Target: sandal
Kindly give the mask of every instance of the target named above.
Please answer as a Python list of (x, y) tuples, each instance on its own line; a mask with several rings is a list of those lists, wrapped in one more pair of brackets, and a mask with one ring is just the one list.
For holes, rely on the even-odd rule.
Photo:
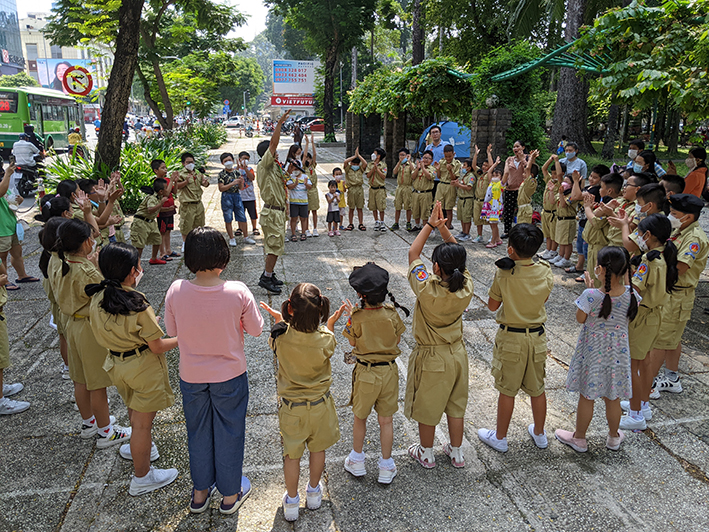
[(291, 242), (296, 242), (298, 241), (298, 237), (294, 234), (293, 234), (290, 239)]
[(575, 281), (579, 283), (585, 283), (585, 276), (583, 275), (580, 276), (575, 278)]
[(161, 260), (166, 261), (171, 261), (172, 259), (169, 254), (168, 256), (167, 254), (163, 256), (162, 255)]
[(428, 469), (436, 467), (435, 458), (431, 452), (431, 460), (427, 457), (423, 456), (426, 454), (424, 448), (419, 444), (414, 444), (408, 448), (408, 454), (422, 466)]
[(579, 271), (575, 266), (576, 265), (571, 265), (573, 266), (564, 269), (566, 273), (572, 274), (577, 273), (582, 273), (580, 269)]
[(254, 229), (252, 233), (253, 235), (258, 236), (260, 235), (260, 231), (258, 229)]
[(20, 287), (19, 287), (15, 284), (11, 282), (7, 282), (5, 286), (6, 290), (13, 291), (20, 290)]
[(235, 236), (242, 236), (243, 234), (241, 230), (242, 229), (237, 229), (234, 233)]
[(366, 227), (362, 224), (359, 224), (358, 229), (361, 231), (366, 231)]
[(301, 242), (302, 241), (304, 241), (308, 238), (307, 237), (305, 233), (302, 233), (300, 237)]
[(352, 231), (354, 230), (354, 226), (353, 224), (349, 224), (346, 228), (343, 229), (346, 231)]
[(169, 257), (181, 257), (181, 254), (174, 251), (172, 251), (169, 255)]
[(23, 278), (18, 278), (15, 283), (28, 283), (39, 282), (39, 279), (35, 277), (28, 276)]

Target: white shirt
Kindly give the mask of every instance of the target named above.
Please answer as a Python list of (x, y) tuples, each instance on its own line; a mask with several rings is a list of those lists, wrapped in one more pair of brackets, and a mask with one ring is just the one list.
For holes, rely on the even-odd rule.
[(572, 161), (569, 161), (567, 157), (560, 159), (560, 163), (565, 163), (567, 167), (566, 170), (566, 174), (572, 174), (575, 170), (579, 172), (583, 179), (587, 179), (587, 174), (588, 172), (586, 163), (584, 161), (577, 157)]
[(17, 166), (36, 167), (36, 162), (33, 156), (40, 153), (37, 147), (25, 140), (19, 140), (13, 144), (12, 153), (15, 157)]

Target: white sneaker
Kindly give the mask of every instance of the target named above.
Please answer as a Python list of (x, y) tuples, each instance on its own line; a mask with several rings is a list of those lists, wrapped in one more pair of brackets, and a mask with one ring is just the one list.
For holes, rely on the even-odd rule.
[(660, 393), (659, 389), (653, 388), (650, 393), (649, 395), (649, 399), (651, 399), (655, 400), (660, 398)]
[(108, 434), (104, 436), (100, 435), (97, 441), (97, 447), (100, 449), (104, 449), (130, 441), (132, 431), (130, 427), (123, 427), (113, 424)]
[(173, 482), (178, 477), (178, 470), (173, 468), (167, 469), (157, 469), (151, 466), (149, 472), (145, 476), (140, 478), (133, 476), (129, 489), (130, 496), (137, 496), (145, 494), (165, 486)]
[(619, 428), (627, 430), (644, 430), (648, 427), (646, 421), (644, 417), (637, 419), (633, 417), (629, 414), (626, 414), (621, 417), (620, 421)]
[(384, 222), (380, 222), (379, 232), (387, 232), (387, 228)]
[(536, 435), (534, 431), (535, 427), (534, 422), (528, 426), (528, 431), (534, 442), (538, 448), (543, 449), (548, 448), (548, 441), (545, 429), (541, 435)]
[(541, 259), (549, 261), (549, 260), (555, 256), (553, 251), (549, 250), (545, 250), (544, 252), (539, 255)]
[(483, 237), (479, 235), (472, 239), (473, 244), (474, 243), (482, 243), (483, 241)]
[(234, 247), (238, 246), (237, 245), (235, 238), (230, 238), (228, 244), (229, 242), (229, 246)]
[(252, 238), (247, 236), (243, 238), (244, 243), (249, 244), (256, 244), (256, 241)]
[(308, 230), (305, 231), (305, 236), (308, 238), (312, 237), (312, 235), (310, 231)]
[(506, 437), (501, 440), (497, 438), (496, 434), (496, 430), (490, 429), (486, 429), (482, 428), (478, 430), (478, 436), (481, 441), (492, 448), (500, 452), (507, 452), (508, 448), (508, 445)]
[(366, 475), (366, 468), (364, 462), (356, 462), (351, 460), (348, 455), (345, 460), (344, 465), (345, 470), (352, 474), (352, 475), (356, 477), (360, 477)]
[[(94, 436), (98, 433), (98, 426), (95, 417), (91, 424), (84, 424), (82, 421), (82, 426), (80, 435), (82, 439), (88, 439)], [(116, 422), (116, 418), (114, 416), (110, 416), (109, 418), (111, 426)], [(79, 406), (75, 405), (77, 411)]]
[(656, 378), (653, 384), (653, 388), (661, 392), (681, 393), (683, 390), (679, 377), (676, 381), (671, 381), (665, 374), (660, 377)]
[(13, 384), (4, 384), (2, 389), (4, 397), (8, 397), (16, 394), (22, 391), (24, 387), (22, 383), (15, 383)]
[(316, 491), (311, 491), (309, 483), (306, 492), (306, 507), (311, 510), (315, 510), (320, 508), (322, 500), (322, 484), (320, 481), (318, 485)]
[(382, 484), (391, 484), (392, 480), (397, 474), (397, 469), (395, 465), (393, 465), (393, 469), (390, 467), (385, 467), (381, 464), (385, 461), (380, 455), (378, 464), (379, 468), (378, 482)]
[(7, 415), (19, 413), (27, 410), (30, 406), (30, 402), (21, 401), (17, 401), (6, 398), (8, 397), (3, 397), (0, 401), (0, 415)]
[(555, 262), (554, 265), (559, 268), (563, 268), (562, 269), (571, 267), (574, 263), (567, 259), (562, 258), (562, 259)]
[[(119, 452), (120, 456), (125, 459), (129, 460), (133, 460), (132, 453), (131, 454), (130, 443), (121, 445)], [(151, 446), (150, 459), (151, 462), (156, 461), (160, 456), (157, 448), (154, 442), (151, 442)]]
[(288, 494), (286, 490), (283, 497), (283, 509), (284, 517), (287, 521), (292, 522), (298, 520), (299, 508), (299, 501), (300, 503), (299, 495), (297, 495), (294, 502), (287, 502), (288, 498)]
[(472, 239), (469, 234), (462, 234), (458, 237), (455, 238), (460, 242), (462, 242), (471, 241)]
[[(652, 419), (652, 408), (648, 405), (640, 410), (645, 420), (648, 421)], [(630, 412), (630, 401), (621, 401), (620, 404), (622, 410), (626, 412)]]
[(319, 234), (316, 228), (314, 228), (312, 232), (312, 236), (315, 237), (319, 237)]
[(185, 245), (183, 241), (181, 248), (181, 252), (184, 253), (185, 249)]
[(68, 380), (71, 378), (69, 374), (69, 368), (67, 364), (62, 363), (60, 369), (61, 378), (64, 380)]

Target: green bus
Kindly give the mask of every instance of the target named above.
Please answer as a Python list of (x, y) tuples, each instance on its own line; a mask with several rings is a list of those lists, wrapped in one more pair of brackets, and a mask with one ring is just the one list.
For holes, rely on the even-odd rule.
[(19, 134), (23, 132), (26, 125), (33, 125), (36, 134), (42, 138), (47, 149), (68, 149), (68, 140), (69, 128), (83, 127), (83, 113), (79, 104), (75, 98), (53, 89), (29, 87), (0, 87), (0, 152), (5, 159), (9, 156), (13, 145), (19, 138)]

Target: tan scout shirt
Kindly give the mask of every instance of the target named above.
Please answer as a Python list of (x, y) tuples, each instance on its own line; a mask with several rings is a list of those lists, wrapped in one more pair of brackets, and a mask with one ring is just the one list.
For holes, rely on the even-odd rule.
[(261, 197), (264, 203), (277, 207), (281, 207), (285, 209), (286, 205), (285, 176), (284, 171), (274, 157), (270, 150), (267, 150), (257, 167), (257, 181)]
[(534, 177), (529, 177), (524, 181), (520, 187), (518, 194), (518, 206), (526, 205), (530, 203), (533, 195), (536, 190), (537, 186), (537, 181)]
[(439, 276), (429, 273), (421, 260), (415, 260), (409, 266), (408, 281), (417, 298), (413, 316), (413, 332), (416, 342), (422, 346), (427, 346), (453, 344), (462, 340), (463, 327), (462, 322), (462, 315), (473, 296), (473, 280), (466, 268), (464, 275), (466, 281), (464, 287), (456, 292), (449, 292), (447, 285)]
[(467, 198), (473, 198), (475, 194), (475, 174), (471, 171), (463, 175), (462, 171), (459, 178), (460, 184), (473, 187), (469, 191), (461, 188), (457, 188), (457, 197), (462, 199)]
[(559, 189), (559, 193), (557, 195), (558, 201), (556, 209), (558, 210), (556, 214), (557, 218), (566, 218), (571, 217), (575, 218), (577, 210), (578, 201), (569, 201), (570, 194), (564, 196), (562, 189)]
[(159, 214), (159, 209), (149, 213), (149, 209), (155, 207), (159, 205), (161, 200), (156, 194), (150, 194), (145, 197), (141, 202), (135, 214), (142, 217), (147, 221), (152, 221), (156, 219)]
[(200, 202), (203, 194), (202, 187), (202, 175), (196, 172), (191, 173), (184, 168), (178, 172), (177, 183), (179, 183), (187, 181), (189, 183), (184, 187), (177, 190), (178, 198), (181, 203)]
[(507, 326), (523, 328), (533, 328), (545, 323), (547, 316), (545, 308), (545, 303), (551, 293), (554, 283), (550, 265), (544, 261), (534, 263), (532, 259), (515, 260), (515, 266), (509, 270), (498, 269), (488, 293), (489, 297), (503, 303), (497, 312), (496, 321)]
[(358, 307), (352, 308), (352, 313), (342, 333), (347, 338), (355, 341), (353, 352), (360, 360), (373, 363), (380, 362), (388, 362), (393, 360), (401, 353), (398, 345), (400, 337), (406, 328), (396, 309), (391, 305), (387, 304), (376, 308), (370, 307), (363, 309)]
[(448, 162), (447, 164), (444, 158), (439, 161), (439, 174), (441, 183), (449, 183), (453, 180), (458, 179), (460, 175), (460, 171), (462, 168), (461, 162), (455, 159), (450, 163), (452, 169), (452, 173), (448, 171)]
[(430, 173), (430, 180), (425, 177), (423, 171), (420, 171), (417, 178), (413, 180), (413, 174), (412, 177), (412, 185), (415, 190), (421, 191), (425, 191), (432, 190), (434, 185), (434, 181), (436, 177), (436, 169), (432, 166), (426, 167), (426, 171)]
[(651, 251), (656, 251), (660, 253), (659, 257), (650, 260), (647, 253), (642, 255), (642, 260), (636, 269), (632, 278), (633, 286), (642, 298), (642, 306), (652, 309), (666, 305), (670, 301), (670, 296), (666, 290), (666, 281), (667, 265), (661, 253), (664, 250), (664, 246)]
[(408, 163), (404, 163), (399, 165), (399, 170), (397, 176), (397, 184), (400, 186), (412, 186), (412, 175), (413, 169), (412, 165)]
[(330, 358), (334, 355), (336, 343), (334, 334), (324, 326), (312, 333), (304, 333), (297, 331), (288, 325), (287, 331), (275, 339), (269, 337), (269, 344), (274, 351), (278, 360), (277, 389), (279, 396), (294, 402), (313, 401), (320, 399), (329, 391), (332, 381)]
[(677, 288), (696, 288), (701, 273), (705, 268), (709, 251), (709, 243), (706, 234), (696, 221), (674, 236), (674, 243), (678, 250), (677, 261), (689, 265), (689, 269), (684, 274), (680, 274), (677, 284)]
[[(384, 161), (380, 161), (377, 165), (380, 170), (384, 175), (384, 177), (379, 176), (377, 172), (373, 172), (371, 177), (369, 180), (370, 186), (375, 187), (381, 187), (385, 186), (385, 178), (387, 171), (386, 163)], [(372, 160), (368, 165), (366, 170), (367, 174), (373, 169), (375, 164)]]
[(589, 245), (600, 246), (604, 246), (608, 244), (608, 240), (607, 236), (610, 226), (607, 220), (595, 217), (587, 221), (582, 234), (583, 238)]
[(485, 196), (490, 182), (490, 180), (487, 173), (477, 176), (475, 180), (474, 193), (474, 197), (476, 201), (484, 201)]
[(61, 312), (70, 316), (77, 315), (88, 317), (88, 306), (91, 300), (84, 291), (86, 284), (99, 283), (103, 278), (100, 272), (88, 259), (70, 255), (65, 256), (70, 269), (66, 276), (62, 276), (62, 260), (53, 253), (48, 265), (48, 276), (52, 290)]
[[(165, 334), (158, 323), (153, 309), (149, 306), (145, 311), (133, 313), (129, 315), (116, 315), (107, 313), (101, 306), (105, 291), (100, 291), (91, 298), (89, 314), (90, 321), (93, 333), (98, 343), (109, 350), (123, 352), (135, 349), (151, 341), (159, 339)], [(123, 287), (127, 291), (135, 291), (131, 288)]]
[[(610, 226), (607, 233), (608, 245), (620, 247), (623, 247), (622, 229)], [(616, 216), (620, 210), (624, 210), (630, 218), (630, 224), (635, 223), (635, 210), (634, 212), (635, 201), (623, 201), (619, 207), (614, 211)]]
[(361, 186), (363, 183), (364, 169), (360, 166), (358, 170), (354, 171), (350, 165), (345, 170), (345, 184), (347, 188), (349, 188), (357, 186)]

